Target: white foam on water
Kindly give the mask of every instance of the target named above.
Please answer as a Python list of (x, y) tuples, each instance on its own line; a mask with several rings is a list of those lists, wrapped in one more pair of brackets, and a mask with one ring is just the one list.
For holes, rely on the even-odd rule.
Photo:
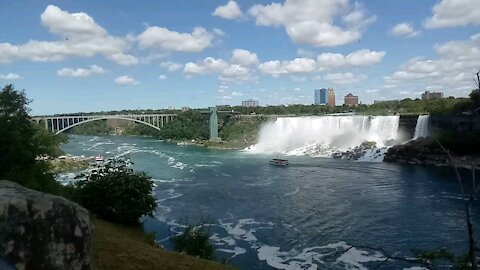
[(214, 244), (219, 246), (223, 246), (227, 245), (228, 246), (232, 246), (236, 245), (236, 240), (231, 237), (227, 236), (227, 237), (220, 238), (220, 236), (216, 233), (210, 237), (210, 240), (214, 241)]
[(267, 181), (262, 181), (254, 183), (252, 183), (244, 184), (247, 186), (260, 187), (269, 186), (275, 182), (271, 180), (265, 180)]
[(300, 191), (299, 187), (296, 187), (294, 191), (290, 192), (285, 194), (285, 196), (290, 196), (295, 194), (299, 192)]
[(215, 249), (218, 251), (228, 253), (233, 253), (233, 255), (227, 259), (227, 261), (230, 260), (235, 257), (239, 255), (244, 254), (246, 253), (246, 249), (239, 247), (234, 247), (234, 249)]
[(383, 261), (386, 259), (381, 253), (377, 252), (371, 253), (371, 254), (367, 251), (360, 250), (354, 247), (348, 250), (341, 255), (336, 261), (341, 262), (346, 265), (346, 269), (354, 269), (367, 270), (367, 268), (362, 265), (362, 263), (379, 261)]
[[(247, 219), (242, 219), (238, 220), (236, 224), (230, 223), (223, 223), (220, 219), (219, 221), (220, 225), (228, 234), (233, 236), (236, 239), (245, 241), (250, 242), (255, 242), (258, 240), (253, 233), (260, 229), (267, 229), (265, 228), (271, 229), (274, 223), (268, 222), (256, 222), (252, 217)], [(243, 227), (249, 226), (254, 227), (250, 225), (260, 225), (259, 227), (253, 228), (248, 229)]]
[(100, 142), (96, 143), (93, 145), (87, 148), (87, 150), (91, 150), (97, 147), (104, 145), (111, 145), (115, 144), (115, 143), (108, 141), (110, 142)]
[(182, 170), (188, 166), (189, 165), (176, 160), (175, 158), (171, 157), (169, 157), (168, 160), (167, 164), (171, 167), (174, 168), (180, 169)]
[(207, 164), (195, 164), (196, 167), (219, 167), (217, 165)]
[(376, 162), (382, 162), (386, 152), (388, 151), (389, 147), (381, 147), (383, 148), (369, 149), (365, 150), (366, 154), (361, 157), (356, 161)]
[(162, 179), (158, 179), (152, 178), (151, 181), (161, 183), (166, 183), (183, 182), (187, 182), (192, 181), (192, 178), (190, 177), (186, 177), (184, 178), (178, 178)]
[(166, 197), (159, 199), (156, 200), (157, 204), (165, 201), (168, 200), (174, 199), (180, 197), (184, 195), (180, 193), (175, 193), (177, 192), (173, 189), (169, 189), (165, 191), (168, 194), (167, 197)]

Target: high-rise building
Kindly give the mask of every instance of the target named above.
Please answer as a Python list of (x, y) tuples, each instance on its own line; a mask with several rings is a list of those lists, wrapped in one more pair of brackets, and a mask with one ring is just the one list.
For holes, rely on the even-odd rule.
[(336, 106), (335, 103), (335, 93), (333, 88), (329, 88), (327, 91), (328, 101), (327, 100), (327, 105), (331, 107), (335, 107)]
[(444, 98), (443, 97), (443, 92), (434, 92), (424, 91), (426, 92), (421, 95), (422, 100), (440, 99)]
[(259, 102), (258, 100), (254, 100), (250, 99), (248, 100), (242, 101), (242, 107), (257, 107), (259, 106)]
[(354, 96), (353, 94), (349, 93), (344, 98), (344, 105), (349, 106), (358, 106), (358, 96)]
[(314, 90), (314, 104), (317, 105), (325, 105), (327, 102), (327, 89), (323, 88), (322, 89), (318, 89)]

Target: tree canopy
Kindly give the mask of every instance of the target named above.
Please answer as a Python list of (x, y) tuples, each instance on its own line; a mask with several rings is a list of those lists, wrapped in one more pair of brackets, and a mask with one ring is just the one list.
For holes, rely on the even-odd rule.
[(53, 176), (49, 171), (48, 163), (37, 159), (37, 157), (46, 156), (57, 156), (62, 153), (59, 144), (65, 140), (65, 137), (54, 135), (40, 127), (30, 119), (28, 105), (31, 101), (27, 99), (25, 92), (17, 90), (11, 84), (5, 86), (0, 92), (0, 179), (5, 179), (13, 181), (28, 187), (43, 191), (55, 193), (59, 188), (59, 184), (54, 180)]

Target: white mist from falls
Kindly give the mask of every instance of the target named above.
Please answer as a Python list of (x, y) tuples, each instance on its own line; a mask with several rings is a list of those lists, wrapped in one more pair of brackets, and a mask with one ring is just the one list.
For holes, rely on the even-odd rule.
[(313, 116), (309, 117), (281, 117), (276, 119), (276, 121), (267, 123), (261, 128), (258, 143), (248, 148), (247, 151), (255, 153), (279, 153), (287, 155), (299, 155), (330, 156), (335, 152), (351, 150), (366, 141), (376, 143), (376, 147), (381, 148), (386, 146), (386, 141), (397, 139), (397, 134), (399, 123), (399, 116)]

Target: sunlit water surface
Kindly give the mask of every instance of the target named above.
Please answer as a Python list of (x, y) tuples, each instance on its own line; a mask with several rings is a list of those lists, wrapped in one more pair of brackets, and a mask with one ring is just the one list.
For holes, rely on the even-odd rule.
[[(104, 136), (74, 136), (62, 147), (68, 154), (89, 156), (100, 154), (106, 157), (127, 156), (133, 161), (135, 170), (144, 171), (153, 178), (158, 207), (153, 218), (145, 218), (144, 227), (147, 232), (156, 232), (158, 242), (166, 248), (172, 248), (169, 238), (181, 229), (186, 222), (194, 223), (201, 219), (212, 221), (213, 241), (218, 259), (226, 259), (232, 264), (242, 269), (367, 269), (375, 267), (385, 259), (382, 255), (366, 247), (382, 248), (392, 254), (399, 256), (411, 256), (410, 249), (445, 247), (457, 252), (465, 251), (467, 247), (464, 208), (463, 202), (459, 197), (459, 188), (450, 169), (444, 169), (304, 157), (289, 157), (291, 165), (287, 168), (272, 167), (267, 163), (272, 156), (235, 151), (212, 150), (194, 146), (179, 146), (145, 138)], [(402, 269), (414, 266), (394, 262), (381, 265), (380, 269)], [(73, 175), (64, 174), (59, 177), (66, 181)], [(358, 247), (345, 251), (351, 245)], [(476, 217), (475, 226), (479, 223)]]

